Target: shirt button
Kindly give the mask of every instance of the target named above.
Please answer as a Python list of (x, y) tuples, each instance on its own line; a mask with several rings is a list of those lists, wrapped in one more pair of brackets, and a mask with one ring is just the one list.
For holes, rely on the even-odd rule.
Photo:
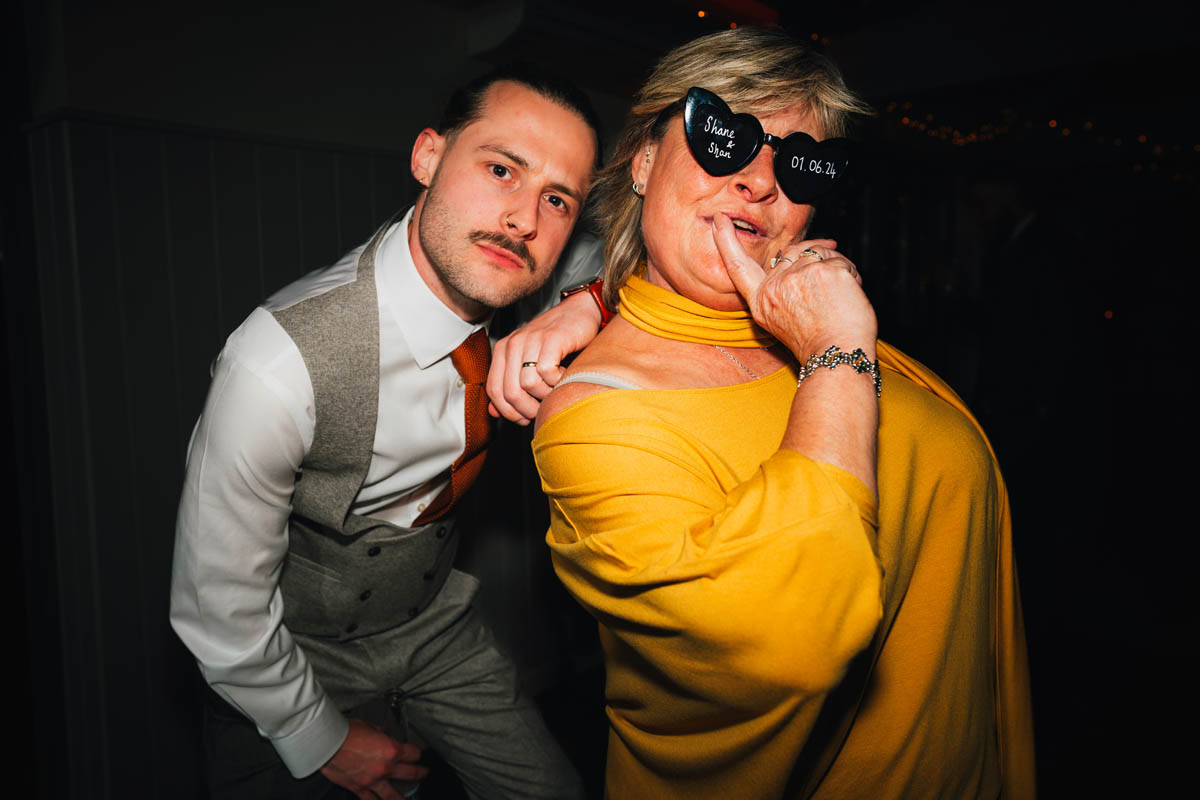
[(372, 593), (371, 589), (367, 589), (362, 592), (359, 597), (361, 601), (366, 601), (371, 597)]
[(367, 552), (368, 557), (374, 557), (380, 554), (381, 548), (377, 545), (371, 547)]
[(460, 376), (457, 380), (456, 383), (457, 387), (461, 388), (464, 387), (465, 383), (464, 379)]
[(423, 512), (427, 509), (425, 508), (427, 507), (425, 503), (422, 503), (418, 505), (418, 510), (419, 512)]
[(355, 632), (358, 628), (358, 623), (352, 623), (346, 627), (346, 633), (351, 633)]

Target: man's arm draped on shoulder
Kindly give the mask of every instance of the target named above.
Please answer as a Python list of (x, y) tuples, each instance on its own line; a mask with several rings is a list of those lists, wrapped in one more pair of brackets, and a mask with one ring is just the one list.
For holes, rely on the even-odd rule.
[[(523, 315), (538, 315), (496, 344), (487, 383), (491, 414), (526, 426), (535, 416), (541, 401), (557, 383), (565, 370), (559, 365), (567, 356), (584, 348), (600, 332), (601, 314), (590, 294), (581, 291), (558, 304), (559, 291), (599, 276), (603, 264), (603, 241), (585, 232), (577, 234), (563, 254), (553, 278), (539, 293), (521, 302), (520, 309)], [(535, 362), (537, 367), (522, 367), (529, 362)]]

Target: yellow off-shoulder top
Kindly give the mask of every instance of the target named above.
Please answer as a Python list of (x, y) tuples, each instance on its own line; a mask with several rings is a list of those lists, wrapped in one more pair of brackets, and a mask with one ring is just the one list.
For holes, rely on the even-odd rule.
[(746, 384), (704, 389), (604, 391), (587, 397), (546, 420), (532, 444), (552, 516), (547, 538), (556, 572), (569, 590), (597, 619), (606, 660), (609, 737), (606, 795), (613, 798), (968, 798), (1033, 797), (1034, 781), (1029, 683), (1005, 487), (985, 436), (955, 394), (930, 371), (882, 342), (878, 349), (883, 373), (878, 458), (879, 508), (867, 486), (843, 470), (779, 447), (796, 389), (796, 372), (790, 367)]

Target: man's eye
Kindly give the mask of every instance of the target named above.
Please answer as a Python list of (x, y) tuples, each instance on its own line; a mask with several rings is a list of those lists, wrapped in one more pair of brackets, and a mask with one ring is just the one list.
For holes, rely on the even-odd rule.
[(562, 198), (556, 195), (547, 195), (546, 200), (554, 207), (560, 209), (567, 209), (567, 202)]
[(499, 164), (491, 164), (490, 168), (494, 176), (498, 178), (507, 178), (511, 175), (510, 171), (506, 166)]

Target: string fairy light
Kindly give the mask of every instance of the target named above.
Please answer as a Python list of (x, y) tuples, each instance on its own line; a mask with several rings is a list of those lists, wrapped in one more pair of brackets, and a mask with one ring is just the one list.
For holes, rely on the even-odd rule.
[[(1014, 137), (1025, 139), (1039, 136), (1038, 129), (1060, 141), (1068, 138), (1076, 148), (1089, 146), (1102, 150), (1119, 150), (1133, 159), (1130, 169), (1136, 174), (1168, 174), (1170, 167), (1164, 169), (1161, 158), (1179, 159), (1187, 157), (1187, 146), (1178, 142), (1165, 141), (1143, 130), (1134, 134), (1107, 129), (1093, 119), (1087, 118), (1070, 121), (1061, 116), (1037, 118), (1025, 115), (1011, 107), (1002, 107), (999, 121), (982, 121), (970, 127), (961, 127), (940, 121), (936, 113), (916, 108), (911, 101), (891, 100), (884, 105), (884, 116), (898, 126), (955, 147), (973, 146)], [(1170, 175), (1171, 180), (1195, 182), (1200, 169), (1179, 165)], [(1200, 154), (1200, 143), (1191, 146), (1192, 154)]]

